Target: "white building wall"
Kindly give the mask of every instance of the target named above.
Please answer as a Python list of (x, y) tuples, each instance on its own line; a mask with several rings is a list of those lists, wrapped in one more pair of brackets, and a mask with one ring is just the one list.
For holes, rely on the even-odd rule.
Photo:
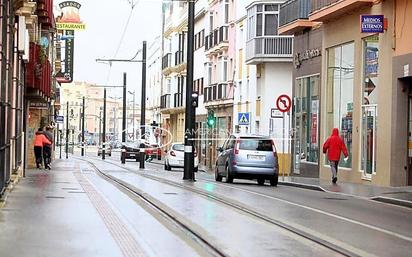
[[(262, 81), (261, 110), (260, 133), (265, 135), (269, 135), (274, 138), (279, 152), (283, 152), (283, 144), (284, 142), (285, 152), (289, 152), (289, 140), (283, 140), (283, 118), (271, 118), (271, 109), (276, 107), (276, 100), (280, 95), (285, 94), (291, 97), (292, 93), (292, 72), (293, 68), (292, 63), (265, 63), (264, 68), (262, 71)], [(289, 138), (290, 119), (290, 115), (286, 115), (285, 124), (285, 134), (286, 138)]]

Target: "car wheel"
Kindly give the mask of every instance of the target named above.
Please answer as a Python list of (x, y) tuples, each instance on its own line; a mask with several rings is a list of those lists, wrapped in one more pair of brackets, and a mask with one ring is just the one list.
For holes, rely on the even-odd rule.
[(215, 180), (219, 182), (221, 182), (223, 177), (219, 174), (217, 165), (215, 168)]
[(273, 186), (277, 186), (278, 184), (278, 175), (275, 175), (274, 177), (270, 179), (270, 185)]
[(265, 181), (266, 180), (262, 178), (258, 178), (257, 181), (259, 185), (264, 185)]
[(226, 183), (233, 183), (233, 177), (230, 173), (230, 170), (228, 165), (227, 163), (225, 170), (226, 168), (226, 175), (227, 173), (226, 178)]

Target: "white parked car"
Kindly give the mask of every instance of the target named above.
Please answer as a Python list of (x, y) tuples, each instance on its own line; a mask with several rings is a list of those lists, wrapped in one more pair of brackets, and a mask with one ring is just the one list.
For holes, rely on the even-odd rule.
[[(165, 170), (169, 170), (169, 171), (173, 168), (183, 168), (184, 166), (184, 144), (180, 143), (172, 143), (170, 150), (166, 152), (164, 164)], [(196, 151), (195, 152), (194, 164), (195, 170), (193, 171), (197, 172), (198, 170), (198, 165), (199, 163)]]

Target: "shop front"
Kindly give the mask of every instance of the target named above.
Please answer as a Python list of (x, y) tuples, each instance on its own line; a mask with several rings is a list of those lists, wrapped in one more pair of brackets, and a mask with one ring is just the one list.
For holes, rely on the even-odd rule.
[(319, 144), (320, 146), (319, 136), (320, 114), (319, 116), (320, 106), (320, 97), (321, 79), (320, 81), (321, 67), (322, 37), (322, 28), (318, 28), (306, 31), (294, 36), (294, 67), (293, 76), (294, 80), (293, 93), (293, 116), (292, 120), (293, 126), (292, 150), (293, 162), (293, 176), (314, 177), (319, 177)]

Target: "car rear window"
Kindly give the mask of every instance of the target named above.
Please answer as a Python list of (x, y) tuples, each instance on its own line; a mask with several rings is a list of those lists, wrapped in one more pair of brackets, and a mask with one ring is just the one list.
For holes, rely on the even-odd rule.
[(174, 150), (183, 152), (184, 150), (184, 145), (182, 144), (176, 144), (172, 146), (173, 151)]
[(240, 142), (239, 149), (245, 150), (260, 151), (273, 151), (272, 144), (272, 140), (268, 139), (247, 138), (241, 138)]

